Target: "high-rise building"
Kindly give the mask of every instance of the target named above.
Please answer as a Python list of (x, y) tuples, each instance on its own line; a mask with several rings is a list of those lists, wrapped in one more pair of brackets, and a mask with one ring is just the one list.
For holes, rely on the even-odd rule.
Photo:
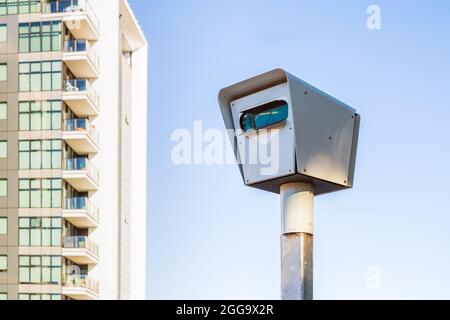
[(73, 299), (82, 300), (105, 299), (145, 299), (146, 247), (146, 224), (147, 42), (126, 0), (0, 0), (0, 299), (16, 300)]

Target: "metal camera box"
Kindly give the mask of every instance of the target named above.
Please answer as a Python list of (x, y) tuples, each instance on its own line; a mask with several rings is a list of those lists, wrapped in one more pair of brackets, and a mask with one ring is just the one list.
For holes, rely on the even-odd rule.
[(235, 132), (230, 137), (244, 182), (246, 185), (280, 194), (280, 186), (287, 183), (299, 182), (312, 184), (316, 195), (347, 189), (353, 186), (354, 173), (360, 117), (354, 109), (299, 79), (280, 69), (277, 69), (220, 90), (219, 101), (226, 128)]

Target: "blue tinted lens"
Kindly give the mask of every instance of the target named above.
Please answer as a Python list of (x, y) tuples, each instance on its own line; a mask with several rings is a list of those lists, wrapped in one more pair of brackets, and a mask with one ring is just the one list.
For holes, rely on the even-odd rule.
[(289, 110), (288, 105), (285, 101), (278, 100), (245, 112), (241, 117), (241, 128), (246, 132), (252, 130), (259, 130), (265, 128), (272, 127), (280, 124), (286, 121), (288, 117)]

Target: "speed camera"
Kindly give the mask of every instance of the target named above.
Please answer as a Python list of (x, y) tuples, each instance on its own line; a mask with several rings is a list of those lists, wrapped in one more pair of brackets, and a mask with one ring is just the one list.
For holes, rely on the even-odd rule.
[(226, 128), (234, 132), (231, 139), (244, 183), (249, 186), (273, 192), (280, 193), (280, 186), (290, 183), (307, 183), (313, 186), (316, 195), (347, 189), (353, 186), (355, 164), (360, 117), (353, 108), (280, 69), (277, 69), (222, 89), (219, 94), (219, 102)]

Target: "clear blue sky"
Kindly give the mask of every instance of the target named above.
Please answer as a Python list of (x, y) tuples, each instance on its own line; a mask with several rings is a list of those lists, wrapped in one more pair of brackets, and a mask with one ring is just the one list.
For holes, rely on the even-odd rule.
[[(277, 67), (281, 67), (352, 106), (363, 116), (354, 190), (316, 197), (315, 226), (315, 299), (450, 298), (450, 1), (398, 1), (376, 0), (367, 1), (233, 0), (130, 0), (150, 44), (149, 187), (148, 296), (152, 299), (278, 299), (280, 294), (279, 255), (280, 214), (278, 196), (243, 186), (237, 166), (174, 166), (169, 155), (174, 144), (170, 139), (172, 131), (179, 128), (192, 129), (194, 121), (203, 120), (205, 128), (224, 128), (217, 103), (217, 94), (220, 88)], [(382, 31), (369, 31), (366, 26), (366, 8), (372, 4), (380, 5), (382, 12)], [(369, 290), (366, 285), (367, 269), (372, 264), (381, 269), (381, 286), (379, 290)]]

